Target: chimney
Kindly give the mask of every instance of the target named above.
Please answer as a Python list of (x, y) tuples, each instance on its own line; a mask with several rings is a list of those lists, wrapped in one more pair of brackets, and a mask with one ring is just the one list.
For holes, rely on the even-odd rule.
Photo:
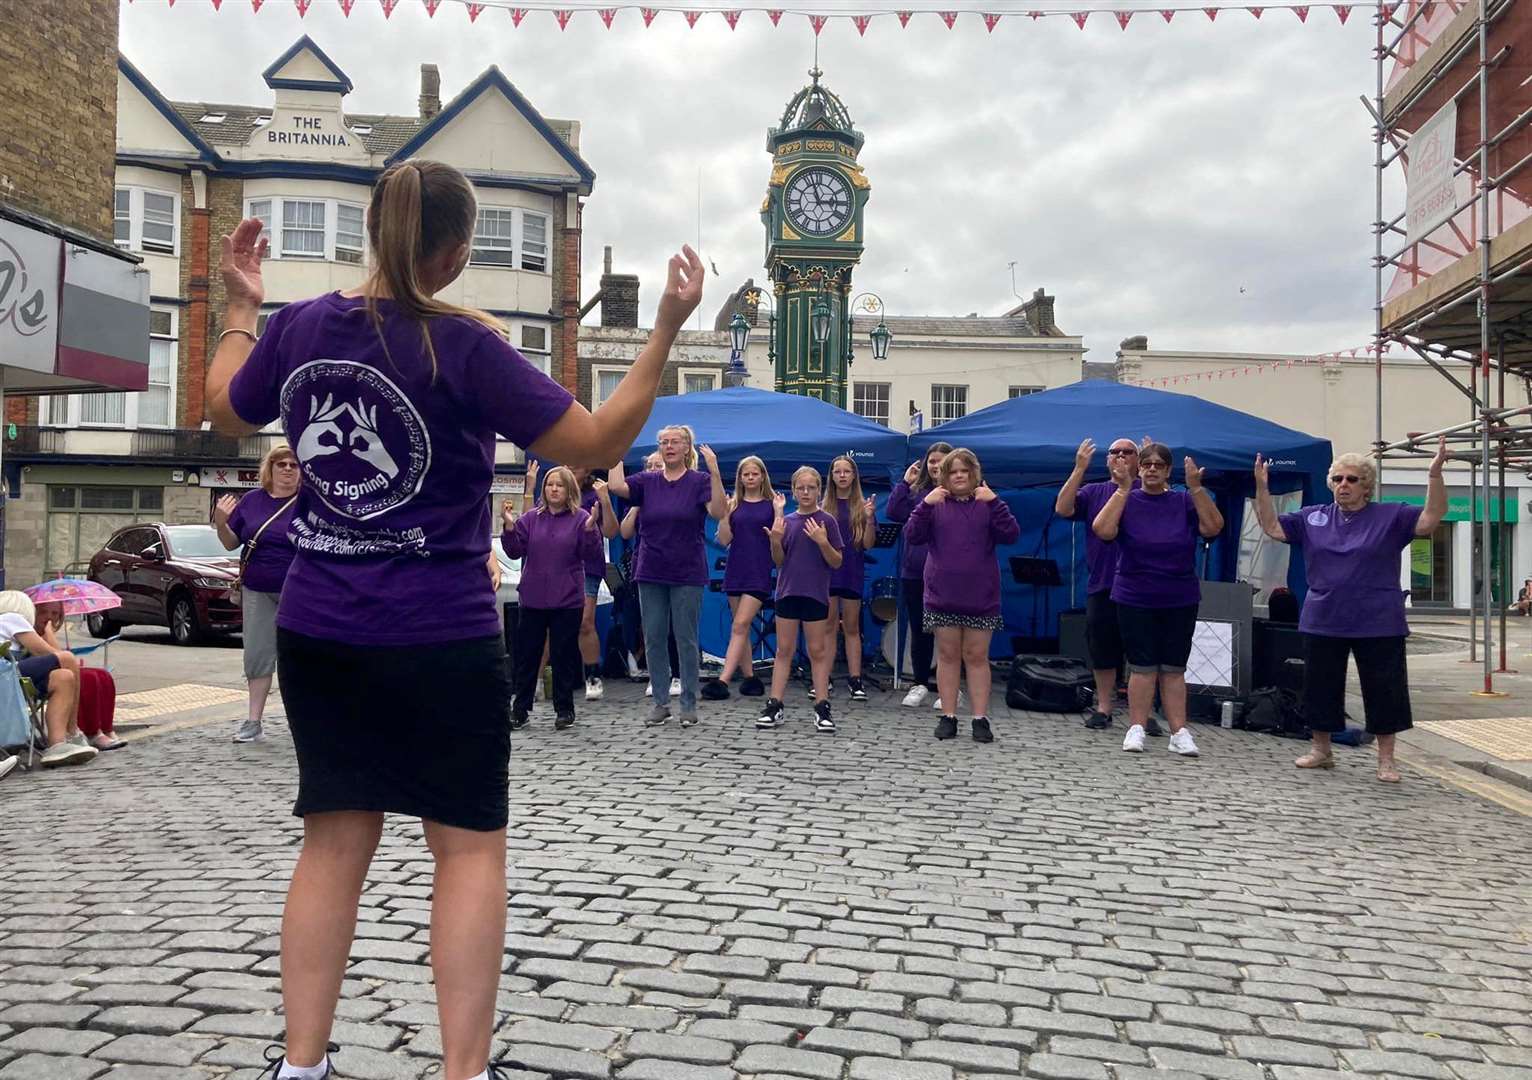
[(1119, 348), (1119, 352), (1128, 351), (1148, 351), (1148, 340), (1146, 335), (1137, 335), (1121, 340)]
[(600, 281), (601, 312), (600, 325), (604, 327), (638, 328), (639, 279), (636, 275), (612, 273), (612, 247), (606, 246), (604, 250), (604, 271)]
[(1040, 336), (1060, 336), (1061, 332), (1055, 321), (1055, 296), (1046, 295), (1043, 288), (1037, 288), (1031, 299), (1021, 305), (1021, 309), (1033, 331)]
[(421, 64), (420, 72), (419, 118), (423, 120), (429, 120), (440, 114), (441, 108), (439, 70), (435, 64)]

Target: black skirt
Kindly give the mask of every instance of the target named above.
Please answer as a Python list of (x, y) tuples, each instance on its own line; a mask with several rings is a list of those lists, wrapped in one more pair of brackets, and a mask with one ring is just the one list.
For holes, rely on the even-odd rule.
[(277, 633), (278, 677), (299, 765), (299, 788), (294, 815), (340, 811), (393, 812), (479, 832), (505, 828), (508, 818), (509, 714), (510, 686), (504, 642), (497, 636), (422, 646), (359, 646), (313, 638), (279, 628)]

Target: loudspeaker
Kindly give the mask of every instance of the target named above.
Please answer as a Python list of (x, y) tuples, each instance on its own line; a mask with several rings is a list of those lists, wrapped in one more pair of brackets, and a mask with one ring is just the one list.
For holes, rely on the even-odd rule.
[(1077, 659), (1089, 666), (1089, 651), (1087, 646), (1086, 615), (1083, 610), (1063, 612), (1059, 618), (1059, 655)]
[(1278, 685), (1279, 670), (1285, 661), (1292, 659), (1302, 660), (1303, 652), (1302, 636), (1293, 625), (1276, 623), (1257, 619), (1253, 626), (1252, 686), (1258, 688), (1270, 687)]

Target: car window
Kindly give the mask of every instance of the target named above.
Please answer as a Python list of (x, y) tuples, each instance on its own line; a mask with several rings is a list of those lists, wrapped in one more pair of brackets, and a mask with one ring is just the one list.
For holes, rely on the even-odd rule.
[(131, 555), (140, 555), (152, 544), (158, 540), (157, 532), (153, 529), (141, 528), (134, 528), (123, 532), (113, 541), (109, 545), (112, 550)]
[(209, 525), (173, 525), (165, 528), (172, 555), (179, 559), (230, 558), (231, 554), (217, 537), (216, 529)]

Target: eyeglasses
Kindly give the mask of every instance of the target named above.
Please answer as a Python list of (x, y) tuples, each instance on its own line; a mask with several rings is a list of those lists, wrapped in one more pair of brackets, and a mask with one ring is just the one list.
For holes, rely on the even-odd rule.
[(1154, 459), (1147, 459), (1140, 462), (1140, 469), (1157, 468), (1169, 469), (1169, 463), (1167, 462)]
[(1108, 456), (1132, 456), (1138, 453), (1137, 448), (1114, 448), (1108, 450)]
[(1339, 484), (1343, 482), (1354, 484), (1361, 482), (1361, 477), (1354, 475), (1332, 475), (1329, 481), (1333, 484)]
[(298, 469), (298, 463), (294, 461), (281, 461), (279, 462), (273, 463), (273, 468), (282, 469)]

